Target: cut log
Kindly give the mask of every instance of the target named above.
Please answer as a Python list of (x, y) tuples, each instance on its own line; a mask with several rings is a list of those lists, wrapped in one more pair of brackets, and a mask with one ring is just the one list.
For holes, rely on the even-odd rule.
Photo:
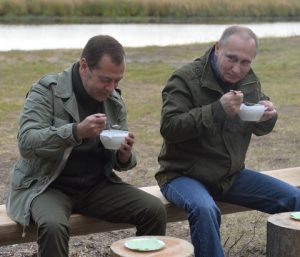
[(112, 244), (110, 249), (111, 253), (111, 257), (189, 257), (193, 256), (193, 248), (192, 244), (185, 240), (178, 238), (166, 236), (154, 236), (164, 242), (165, 246), (161, 249), (153, 251), (134, 251), (125, 247), (125, 243), (127, 240), (140, 238), (142, 237), (128, 238), (122, 239)]
[(290, 217), (291, 212), (286, 212), (284, 213), (276, 214), (272, 215), (268, 218), (267, 225), (267, 257), (296, 257), (300, 256), (300, 220), (295, 220)]

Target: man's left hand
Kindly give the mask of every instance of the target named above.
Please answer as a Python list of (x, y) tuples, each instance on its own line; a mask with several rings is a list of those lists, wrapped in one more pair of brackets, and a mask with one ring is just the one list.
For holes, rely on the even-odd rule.
[(275, 115), (276, 117), (277, 112), (272, 102), (267, 100), (263, 100), (258, 102), (260, 103), (258, 104), (263, 104), (266, 108), (266, 109), (262, 117), (259, 122), (266, 121), (274, 117)]
[(134, 142), (135, 138), (133, 134), (134, 133), (129, 132), (127, 137), (125, 139), (125, 143), (121, 145), (121, 147), (118, 151), (118, 159), (121, 163), (125, 163), (128, 162), (131, 156), (132, 149)]

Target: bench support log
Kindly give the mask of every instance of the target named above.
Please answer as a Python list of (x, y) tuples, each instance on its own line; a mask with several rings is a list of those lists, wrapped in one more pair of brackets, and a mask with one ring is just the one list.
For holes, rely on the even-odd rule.
[(290, 217), (290, 211), (285, 213), (276, 214), (269, 216), (267, 224), (267, 257), (293, 257), (300, 256), (300, 221), (292, 220)]

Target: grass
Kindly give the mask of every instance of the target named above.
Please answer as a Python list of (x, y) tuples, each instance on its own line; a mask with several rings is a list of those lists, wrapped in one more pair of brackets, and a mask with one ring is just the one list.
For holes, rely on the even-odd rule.
[(131, 0), (90, 0), (86, 1), (82, 0), (0, 0), (0, 19), (2, 23), (16, 22), (29, 23), (55, 23), (59, 22), (68, 23), (74, 23), (133, 22), (206, 22), (220, 22), (238, 20), (251, 21), (253, 18), (263, 20), (274, 20), (278, 19), (291, 20), (299, 19), (300, 15), (300, 3), (296, 0), (267, 0), (263, 1), (255, 0), (241, 0), (237, 1), (221, 0)]
[[(166, 80), (172, 71), (197, 57), (208, 48), (210, 44), (193, 44), (182, 46), (134, 48), (127, 48), (127, 69), (125, 78), (120, 85), (128, 110), (130, 130), (135, 133), (137, 139), (135, 144), (138, 160), (138, 166), (129, 173), (122, 175), (123, 179), (137, 186), (155, 185), (154, 174), (158, 169), (157, 158), (162, 140), (159, 134), (159, 129), (161, 100), (160, 94)], [(299, 118), (300, 108), (300, 89), (299, 85), (300, 77), (299, 69), (300, 43), (300, 37), (293, 37), (289, 38), (262, 39), (260, 52), (253, 65), (254, 70), (260, 78), (263, 86), (264, 92), (271, 97), (279, 113), (279, 120), (272, 134), (262, 137), (253, 137), (246, 161), (247, 166), (260, 170), (274, 169), (287, 167), (300, 166), (300, 151), (299, 147), (300, 139), (300, 122)], [(58, 72), (77, 60), (80, 55), (80, 50), (46, 50), (42, 51), (18, 51), (0, 52), (0, 172), (0, 178), (4, 188), (7, 181), (9, 169), (17, 157), (16, 137), (19, 113), (22, 107), (25, 95), (32, 83), (45, 74), (49, 73)], [(256, 212), (248, 212), (246, 213), (223, 216), (222, 234), (227, 256), (265, 256), (265, 235), (266, 215)], [(1, 189), (0, 196), (4, 200), (4, 193)]]

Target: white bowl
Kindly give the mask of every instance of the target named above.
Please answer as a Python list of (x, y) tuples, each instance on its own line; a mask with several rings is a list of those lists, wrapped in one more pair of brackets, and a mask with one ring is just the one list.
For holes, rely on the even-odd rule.
[(121, 146), (122, 143), (125, 143), (125, 137), (128, 136), (128, 131), (120, 130), (103, 130), (100, 134), (100, 139), (102, 143), (106, 149), (114, 150), (118, 150)]
[(241, 104), (240, 110), (238, 114), (241, 120), (246, 121), (259, 121), (261, 118), (266, 109), (266, 107), (265, 106), (261, 104), (257, 104), (249, 106), (244, 104)]

